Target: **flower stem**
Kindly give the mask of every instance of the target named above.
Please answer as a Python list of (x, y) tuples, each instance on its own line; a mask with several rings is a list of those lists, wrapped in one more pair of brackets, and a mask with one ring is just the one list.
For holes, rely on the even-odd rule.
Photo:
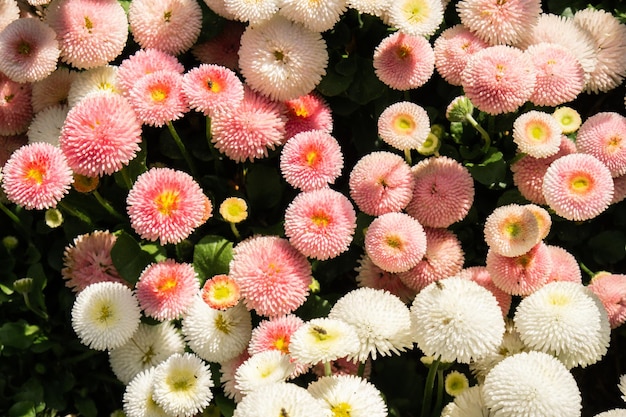
[(133, 184), (133, 183), (129, 175), (127, 165), (120, 170), (122, 177), (122, 178), (128, 189), (129, 190), (132, 188)]
[(180, 137), (174, 127), (171, 121), (168, 121), (167, 125), (170, 132), (175, 142), (184, 158), (194, 177), (198, 177), (197, 176), (196, 168), (194, 162), (189, 154), (186, 149)]
[(430, 408), (432, 401), (432, 393), (434, 385), (434, 381), (440, 362), (440, 357), (438, 357), (430, 366), (429, 370), (425, 384), (421, 411), (419, 417), (427, 417), (427, 412)]
[(593, 278), (596, 274), (592, 271), (585, 265), (581, 262), (579, 264), (582, 271), (586, 273), (591, 278)]
[(365, 374), (366, 362), (367, 360), (360, 362), (359, 365), (358, 369), (357, 374), (359, 377), (363, 378), (364, 372)]
[(471, 113), (467, 113), (465, 117), (468, 121), (481, 135), (483, 139), (484, 143), (482, 150), (486, 152), (489, 148), (491, 143), (491, 140), (489, 135), (487, 131), (481, 126), (478, 123), (473, 117)]
[(91, 226), (93, 226), (93, 224), (91, 220), (88, 216), (81, 212), (75, 209), (68, 205), (63, 201), (59, 201), (58, 205), (65, 211), (71, 215), (78, 218), (79, 219), (85, 223)]
[(412, 162), (411, 151), (410, 149), (404, 149), (405, 159), (405, 160), (409, 166), (412, 166)]
[(19, 226), (22, 227), (22, 225), (20, 219), (1, 202), (0, 203), (0, 209), (15, 223)]
[(441, 410), (443, 398), (444, 382), (444, 377), (442, 369), (437, 369), (437, 391), (436, 395), (435, 406), (431, 415), (433, 417), (437, 417), (441, 414)]
[(28, 293), (24, 293), (23, 296), (26, 307), (34, 313), (39, 316), (45, 320), (49, 319), (48, 318), (48, 314), (44, 311), (34, 307), (31, 303), (30, 300)]
[(111, 215), (117, 219), (121, 221), (126, 221), (126, 218), (119, 213), (107, 200), (102, 197), (100, 193), (96, 190), (94, 190), (93, 193), (94, 196), (101, 206)]
[(240, 238), (240, 234), (237, 229), (235, 223), (231, 222), (229, 222), (231, 230), (234, 236), (239, 240)]
[(324, 372), (325, 376), (332, 376), (332, 372), (331, 363), (330, 361), (325, 361), (324, 364)]

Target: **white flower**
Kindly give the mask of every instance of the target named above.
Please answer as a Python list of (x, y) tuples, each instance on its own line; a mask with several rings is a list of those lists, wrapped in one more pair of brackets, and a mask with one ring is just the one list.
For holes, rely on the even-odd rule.
[(357, 11), (362, 14), (368, 14), (382, 18), (384, 18), (390, 5), (392, 2), (392, 0), (348, 0), (348, 7)]
[(332, 416), (367, 417), (387, 417), (387, 407), (379, 390), (372, 384), (357, 376), (351, 375), (336, 375), (323, 377), (310, 384), (307, 389), (312, 396), (323, 401), (324, 406), (330, 411)]
[(80, 101), (88, 96), (95, 94), (121, 94), (117, 82), (117, 75), (118, 67), (110, 65), (107, 65), (83, 71), (77, 74), (70, 87), (67, 99), (70, 110)]
[(601, 413), (596, 415), (595, 417), (626, 417), (626, 409), (613, 409)]
[(224, 4), (226, 11), (230, 14), (237, 20), (250, 23), (250, 25), (257, 25), (272, 18), (279, 11), (280, 1), (278, 0), (256, 0), (252, 1), (248, 0), (224, 0)]
[(359, 351), (359, 338), (355, 328), (351, 325), (339, 319), (323, 318), (318, 318), (305, 323), (291, 336), (289, 347), (291, 355), (299, 362), (313, 365), (322, 362), (329, 362), (344, 357), (352, 355)]
[(123, 398), (123, 410), (127, 417), (170, 417), (152, 398), (154, 383), (154, 372), (155, 368), (150, 368), (141, 372), (134, 377), (127, 386)]
[(290, 20), (302, 24), (309, 29), (315, 32), (324, 32), (334, 27), (346, 9), (346, 0), (307, 1), (297, 0), (283, 0), (281, 8), (279, 13)]
[(480, 386), (474, 386), (466, 389), (444, 408), (441, 417), (488, 417), (492, 416), (485, 404)]
[(258, 417), (262, 416), (283, 417), (330, 417), (332, 416), (323, 405), (321, 401), (316, 399), (305, 389), (294, 384), (282, 382), (265, 385), (253, 391), (247, 395), (238, 403), (233, 415), (233, 417)]
[(620, 376), (618, 387), (620, 391), (622, 394), (621, 399), (622, 397), (622, 400), (626, 401), (626, 374), (624, 374)]
[(58, 147), (62, 128), (69, 110), (67, 105), (56, 104), (46, 108), (37, 113), (33, 119), (29, 127), (27, 132), (29, 143), (40, 142), (46, 142)]
[(290, 361), (290, 357), (278, 350), (268, 350), (253, 355), (237, 368), (235, 375), (235, 388), (245, 395), (257, 389), (262, 386), (269, 384), (286, 381), (293, 371), (294, 366)]
[(387, 12), (390, 25), (397, 28), (402, 32), (415, 36), (424, 36), (433, 35), (443, 20), (443, 7), (440, 0), (393, 0), (390, 4)]

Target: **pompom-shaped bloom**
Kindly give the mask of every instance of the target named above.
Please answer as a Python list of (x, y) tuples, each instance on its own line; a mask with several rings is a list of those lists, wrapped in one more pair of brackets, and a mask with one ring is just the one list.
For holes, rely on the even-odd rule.
[(322, 189), (299, 193), (285, 210), (285, 233), (292, 245), (307, 257), (323, 260), (333, 258), (346, 251), (350, 245), (356, 226), (356, 214), (352, 205), (348, 198), (342, 194), (329, 188)]
[(413, 189), (413, 196), (406, 208), (406, 212), (415, 218), (423, 225), (429, 227), (447, 227), (458, 221), (462, 220), (468, 213), (474, 201), (474, 184), (470, 172), (456, 160), (443, 156), (441, 157), (433, 157), (422, 160), (411, 168), (415, 182)]
[(574, 100), (582, 92), (585, 82), (584, 69), (576, 57), (569, 49), (562, 45), (554, 43), (543, 42), (529, 46), (526, 50), (534, 66), (536, 73), (536, 82), (534, 90), (529, 100), (535, 105), (544, 106), (556, 106)]
[(406, 101), (395, 103), (387, 107), (380, 115), (378, 121), (378, 134), (386, 143), (398, 149), (403, 150), (418, 149), (423, 146), (430, 132), (430, 121), (426, 110), (417, 104)]
[(517, 144), (519, 151), (537, 158), (543, 158), (554, 155), (559, 151), (561, 140), (561, 129), (558, 123), (550, 114), (535, 110), (531, 110), (517, 117), (513, 125), (513, 141)]
[(363, 254), (359, 260), (359, 264), (355, 269), (357, 272), (356, 280), (359, 287), (365, 287), (387, 291), (396, 296), (406, 303), (411, 302), (417, 292), (402, 282), (398, 274), (392, 273), (384, 270), (375, 265), (367, 255)]
[(139, 150), (139, 144), (141, 140), (141, 125), (127, 101), (118, 95), (94, 95), (85, 98), (69, 111), (59, 139), (60, 148), (67, 157), (69, 165), (75, 173), (92, 177), (117, 172), (134, 158)]
[(493, 281), (500, 289), (512, 295), (520, 295), (525, 296), (532, 293), (541, 287), (547, 282), (553, 267), (551, 256), (546, 244), (541, 242), (522, 255), (511, 257), (503, 256), (491, 249), (487, 252), (486, 266)]
[(297, 0), (283, 0), (280, 2), (280, 14), (292, 21), (302, 24), (309, 29), (315, 32), (324, 32), (333, 28), (347, 8), (346, 6), (347, 0), (332, 0), (320, 2), (304, 2)]
[(249, 89), (245, 89), (243, 101), (239, 107), (230, 111), (219, 112), (212, 115), (211, 126), (213, 136), (212, 141), (217, 149), (231, 159), (237, 162), (267, 157), (269, 150), (273, 150), (284, 142), (285, 126), (285, 118), (278, 103), (273, 102)]
[(157, 49), (150, 48), (148, 49), (141, 49), (122, 61), (118, 68), (117, 76), (118, 86), (123, 95), (127, 95), (136, 82), (144, 76), (159, 71), (172, 71), (181, 74), (184, 72), (184, 68), (175, 56)]
[(461, 81), (465, 93), (475, 106), (484, 112), (494, 115), (515, 111), (529, 99), (534, 90), (536, 82), (536, 74), (530, 57), (521, 50), (510, 46), (500, 45), (486, 48), (472, 55), (462, 73)]
[(128, 18), (134, 40), (143, 48), (154, 48), (173, 55), (178, 55), (188, 50), (196, 41), (200, 33), (202, 24), (202, 10), (196, 0), (135, 0), (129, 5)]
[(614, 112), (600, 112), (588, 118), (580, 127), (576, 139), (576, 145), (579, 152), (586, 153), (594, 156), (610, 169), (612, 177), (618, 177), (626, 174), (626, 117)]
[(328, 414), (321, 400), (316, 399), (305, 389), (295, 384), (283, 383), (268, 384), (253, 391), (248, 394), (237, 404), (232, 417), (284, 416), (293, 417), (327, 417)]
[(595, 415), (594, 417), (626, 417), (626, 409), (616, 408)]
[(69, 110), (67, 105), (59, 105), (50, 106), (36, 114), (31, 123), (27, 132), (29, 143), (42, 142), (46, 142), (58, 147), (62, 128)]
[(0, 32), (11, 22), (20, 18), (20, 8), (16, 0), (3, 0), (0, 4)]
[(113, 0), (53, 0), (46, 9), (45, 20), (56, 32), (61, 52), (61, 60), (79, 69), (92, 68), (105, 65), (120, 55), (126, 43), (128, 35), (128, 23), (124, 9), (119, 1)]
[(526, 206), (513, 204), (498, 207), (486, 218), (484, 229), (485, 240), (490, 249), (501, 256), (512, 257), (522, 255), (531, 249), (543, 239), (538, 221), (533, 212)]
[(185, 314), (199, 290), (199, 283), (192, 265), (187, 263), (177, 263), (173, 258), (148, 265), (142, 272), (136, 285), (136, 295), (145, 314), (160, 321), (176, 319)]
[(188, 353), (175, 353), (156, 367), (154, 373), (154, 385), (153, 400), (170, 415), (175, 415), (181, 417), (192, 417), (206, 408), (213, 397), (212, 391), (213, 383), (210, 367), (194, 354)]
[(473, 266), (461, 270), (457, 276), (464, 279), (468, 279), (473, 281), (490, 291), (495, 297), (502, 311), (503, 316), (506, 317), (509, 311), (512, 301), (512, 296), (505, 292), (495, 285), (486, 267), (484, 266)]
[(443, 3), (439, 0), (402, 0), (398, 1), (390, 1), (387, 8), (386, 13), (390, 26), (397, 28), (401, 32), (416, 36), (427, 36), (431, 35), (436, 31), (443, 20)]
[(352, 375), (334, 375), (322, 377), (308, 385), (307, 390), (316, 398), (322, 400), (331, 415), (336, 416), (365, 417), (387, 417), (387, 407), (383, 399), (380, 391), (371, 383), (360, 377)]
[(241, 38), (241, 46), (239, 52), (241, 71), (250, 87), (274, 100), (290, 100), (309, 93), (317, 86), (325, 72), (328, 60), (326, 45), (319, 32), (314, 32), (297, 23), (292, 22), (283, 17), (277, 16), (259, 25), (248, 26)]
[(510, 417), (523, 415), (530, 416), (559, 417), (563, 416), (574, 417), (581, 415), (581, 396), (576, 382), (573, 376), (556, 358), (542, 352), (531, 351), (519, 353), (506, 358), (499, 363), (487, 374), (483, 387), (483, 395), (485, 403), (494, 417)]
[(144, 124), (151, 126), (160, 127), (168, 123), (179, 119), (189, 110), (186, 96), (182, 90), (183, 78), (178, 72), (165, 70), (148, 74), (140, 78), (130, 90), (128, 96), (128, 100), (138, 119)]
[(602, 272), (595, 275), (589, 284), (588, 288), (599, 298), (606, 311), (612, 329), (619, 327), (626, 321), (626, 307), (624, 304), (624, 299), (626, 292), (626, 275), (620, 274), (614, 274)]
[(121, 277), (114, 264), (111, 258), (111, 251), (117, 238), (112, 232), (98, 230), (91, 233), (81, 235), (75, 238), (72, 243), (65, 248), (63, 255), (63, 268), (60, 272), (65, 280), (65, 285), (74, 291), (79, 292), (83, 290), (89, 285), (97, 282), (108, 281), (126, 283)]
[(267, 350), (279, 350), (287, 355), (291, 352), (289, 348), (291, 339), (294, 332), (304, 324), (303, 320), (297, 316), (292, 314), (288, 314), (283, 316), (261, 321), (257, 327), (253, 330), (248, 350), (252, 354), (258, 353)]
[(604, 211), (612, 201), (614, 188), (611, 172), (602, 162), (592, 155), (577, 153), (563, 156), (555, 160), (547, 169), (542, 186), (542, 191), (548, 205), (560, 216), (569, 220), (582, 221), (596, 217)]
[(252, 355), (239, 366), (235, 373), (235, 388), (239, 390), (244, 396), (266, 385), (285, 382), (293, 372), (294, 365), (291, 361), (289, 356), (277, 350), (267, 350)]
[(360, 348), (357, 353), (350, 355), (349, 359), (354, 359), (363, 362), (369, 357), (376, 359), (377, 355), (389, 356), (393, 353), (397, 354), (413, 347), (414, 339), (414, 327), (408, 307), (398, 298), (386, 291), (369, 288), (358, 288), (347, 293), (336, 302), (329, 313), (328, 318), (341, 320), (355, 327), (360, 341)]
[(299, 133), (311, 130), (318, 130), (331, 133), (333, 126), (332, 114), (330, 108), (324, 99), (318, 93), (313, 92), (294, 99), (285, 101), (284, 104), (287, 110), (286, 112), (285, 137), (288, 140)]
[(45, 78), (32, 84), (32, 95), (31, 99), (33, 112), (38, 113), (49, 106), (58, 105), (67, 105), (69, 91), (78, 72), (65, 67), (59, 67)]
[(418, 347), (428, 356), (440, 357), (440, 361), (466, 363), (481, 358), (496, 351), (501, 343), (505, 328), (504, 321), (500, 307), (492, 293), (475, 282), (457, 277), (452, 277), (431, 284), (418, 293), (411, 306), (411, 312), (416, 324), (415, 334)]
[(360, 341), (355, 328), (351, 325), (337, 318), (316, 318), (305, 323), (296, 330), (291, 337), (290, 348), (291, 354), (297, 361), (308, 364), (313, 365), (319, 362), (330, 362), (347, 356), (354, 355), (360, 350)]
[(52, 28), (37, 18), (21, 18), (10, 23), (4, 30), (0, 31), (0, 71), (13, 80), (21, 83), (42, 80), (55, 70), (60, 52), (56, 38), (56, 34)]
[(236, 281), (226, 275), (220, 274), (222, 275), (216, 275), (211, 278), (206, 280), (201, 291), (201, 296), (204, 302), (212, 308), (214, 309), (223, 310), (233, 307), (239, 302), (241, 294), (239, 286)]
[(127, 385), (123, 397), (123, 411), (127, 417), (170, 417), (153, 399), (154, 383), (154, 367), (150, 367), (136, 375)]
[(198, 42), (193, 46), (191, 51), (195, 58), (202, 63), (209, 64), (215, 64), (223, 66), (235, 71), (239, 69), (239, 63), (238, 52), (240, 45), (240, 38), (244, 31), (246, 26), (239, 22), (228, 20), (225, 21), (221, 32), (216, 36), (203, 42)]
[(598, 361), (606, 354), (610, 339), (610, 327), (607, 315), (600, 301), (591, 291), (581, 284), (572, 282), (551, 282), (522, 300), (516, 310), (514, 318), (516, 328), (524, 344), (531, 349), (551, 354), (561, 360), (568, 369), (578, 366), (585, 367)]
[(226, 12), (232, 15), (233, 19), (249, 23), (249, 26), (256, 26), (265, 22), (277, 14), (282, 1), (276, 0), (257, 0), (252, 2), (248, 1), (234, 0), (222, 0), (224, 4)]
[(128, 287), (118, 282), (99, 282), (90, 285), (78, 294), (71, 311), (72, 326), (82, 343), (96, 350), (116, 349), (129, 341), (139, 326), (141, 312), (136, 298)]
[(479, 38), (467, 28), (462, 25), (458, 24), (444, 30), (437, 38), (434, 43), (434, 48), (435, 66), (439, 74), (449, 83), (456, 86), (461, 86), (461, 75), (470, 57), (478, 51), (486, 48), (490, 45)]
[(10, 136), (26, 132), (33, 116), (33, 111), (31, 103), (31, 99), (32, 91), (31, 84), (25, 84), (14, 82), (5, 75), (0, 72), (0, 136)]
[(426, 252), (427, 239), (422, 225), (412, 217), (404, 213), (386, 213), (376, 218), (369, 226), (365, 234), (365, 251), (375, 265), (386, 271), (398, 273), (407, 271), (417, 265), (422, 259)]
[(433, 49), (429, 42), (423, 36), (415, 36), (400, 32), (395, 32), (384, 38), (376, 48), (373, 57), (373, 65), (377, 77), (388, 86), (397, 90), (408, 90), (420, 87), (426, 83), (432, 75), (435, 65), (435, 57)]
[(481, 416), (490, 415), (489, 409), (485, 406), (481, 386), (476, 385), (466, 389), (453, 399), (455, 400), (447, 404), (442, 411), (441, 417), (454, 417)]
[(375, 216), (393, 212), (398, 212), (407, 206), (412, 197), (413, 179), (410, 168), (403, 158), (390, 152), (378, 151), (367, 154), (358, 161), (351, 171), (349, 181), (350, 195), (360, 210), (367, 214)]
[(311, 130), (299, 133), (289, 139), (282, 149), (280, 159), (280, 169), (283, 176), (290, 185), (303, 191), (310, 191), (328, 186), (333, 183), (340, 176), (343, 165), (343, 155), (336, 139), (327, 132), (320, 130)]
[(72, 108), (82, 100), (89, 96), (98, 94), (103, 95), (119, 95), (120, 93), (117, 80), (118, 66), (106, 65), (78, 72), (73, 81), (67, 94), (67, 101), (70, 108)]
[(160, 239), (161, 243), (177, 243), (189, 236), (194, 230), (205, 222), (211, 215), (212, 206), (210, 201), (204, 194), (202, 190), (192, 177), (184, 172), (166, 168), (152, 168), (138, 177), (127, 197), (128, 212), (133, 229), (144, 239), (153, 240)]
[(392, 1), (390, 0), (348, 0), (348, 7), (357, 11), (362, 14), (368, 14), (382, 18), (386, 15), (389, 7)]
[(532, 27), (541, 12), (541, 0), (511, 0), (502, 2), (497, 0), (461, 0), (456, 7), (462, 24), (467, 27), (479, 37), (491, 45), (515, 43), (528, 28)]
[(202, 64), (195, 67), (185, 74), (182, 87), (190, 103), (190, 107), (199, 111), (206, 115), (211, 116), (220, 111), (236, 111), (241, 104), (244, 98), (244, 88), (242, 83), (235, 73), (231, 70), (223, 66), (212, 64)]
[(230, 223), (236, 224), (241, 222), (247, 219), (248, 215), (248, 206), (246, 202), (243, 198), (235, 197), (228, 197), (220, 204), (219, 211), (220, 214), (224, 220)]
[(574, 109), (566, 106), (562, 106), (555, 109), (552, 115), (556, 119), (560, 126), (563, 134), (568, 134), (576, 132), (580, 128), (582, 121), (580, 114)]
[(254, 309), (258, 314), (266, 316), (277, 316), (290, 313), (302, 304), (306, 299), (312, 279), (311, 272), (311, 266), (305, 257), (286, 240), (275, 236), (255, 236), (239, 243), (233, 250), (233, 258), (230, 264), (229, 276), (239, 283), (245, 304), (249, 309)]
[(568, 281), (580, 284), (582, 283), (582, 275), (580, 267), (575, 257), (568, 251), (560, 247), (551, 245), (547, 245), (549, 250), (553, 265), (552, 271), (549, 276), (548, 280), (549, 282), (556, 281)]
[(60, 149), (48, 143), (41, 142), (24, 146), (16, 150), (5, 164), (3, 168), (3, 175), (2, 188), (9, 200), (27, 209), (35, 209), (40, 210), (55, 207), (68, 191), (73, 181), (72, 173), (66, 159)]

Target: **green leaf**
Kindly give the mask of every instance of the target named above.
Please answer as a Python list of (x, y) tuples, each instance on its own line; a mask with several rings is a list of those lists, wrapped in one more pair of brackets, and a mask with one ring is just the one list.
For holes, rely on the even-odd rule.
[(132, 284), (136, 283), (144, 268), (155, 260), (148, 252), (144, 251), (134, 238), (124, 231), (118, 232), (116, 241), (111, 251), (111, 257), (114, 265), (122, 278)]
[(147, 171), (146, 160), (147, 153), (146, 151), (145, 138), (140, 144), (140, 150), (133, 159), (129, 162), (128, 166), (123, 167), (124, 173), (118, 171), (113, 174), (115, 182), (121, 189), (127, 189), (127, 185), (123, 175), (128, 175), (132, 183), (134, 183), (137, 177), (143, 173)]
[(233, 243), (220, 236), (214, 235), (208, 235), (203, 238), (195, 245), (193, 257), (193, 263), (195, 271), (203, 281), (216, 275), (223, 274), (227, 274), (229, 270), (229, 264), (232, 259), (233, 255), (232, 249)]
[(264, 165), (255, 164), (251, 166), (246, 175), (246, 190), (250, 206), (256, 209), (265, 209), (274, 207), (278, 204), (282, 196), (282, 184), (281, 177), (276, 168)]
[(14, 404), (8, 411), (8, 417), (36, 417), (36, 407), (34, 402), (30, 401), (19, 401)]
[(233, 413), (234, 413), (235, 405), (233, 401), (229, 399), (222, 395), (216, 395), (214, 399), (215, 399), (215, 403), (221, 413), (225, 417), (232, 417)]
[(31, 346), (37, 335), (40, 330), (38, 326), (30, 325), (25, 320), (18, 320), (20, 321), (5, 323), (0, 328), (0, 345), (8, 346), (23, 350)]
[(387, 88), (378, 77), (375, 73), (371, 60), (360, 57), (358, 57), (359, 68), (354, 77), (354, 81), (348, 88), (347, 93), (351, 100), (362, 105), (366, 104), (377, 98), (381, 97), (386, 92)]
[(93, 400), (86, 398), (77, 398), (75, 401), (75, 405), (78, 410), (80, 415), (87, 417), (97, 417), (97, 408)]
[(601, 265), (608, 265), (616, 263), (622, 260), (626, 257), (626, 236), (623, 232), (615, 230), (608, 230), (600, 233), (589, 240), (588, 245), (595, 261)]
[(353, 77), (352, 75), (343, 75), (339, 73), (333, 68), (329, 68), (325, 76), (321, 80), (316, 89), (323, 95), (329, 97), (337, 96), (347, 90), (351, 83), (352, 83)]
[(491, 148), (482, 162), (477, 164), (471, 163), (466, 163), (465, 165), (468, 169), (474, 179), (480, 183), (492, 188), (504, 188), (506, 185), (506, 179), (507, 165), (503, 158), (502, 152)]

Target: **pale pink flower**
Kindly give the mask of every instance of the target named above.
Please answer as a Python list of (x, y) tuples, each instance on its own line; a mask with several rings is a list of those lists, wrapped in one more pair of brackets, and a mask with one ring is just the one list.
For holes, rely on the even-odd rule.
[(319, 94), (313, 92), (294, 99), (285, 101), (284, 104), (287, 110), (286, 113), (285, 136), (288, 140), (298, 133), (313, 130), (320, 130), (331, 134), (333, 127), (333, 122), (330, 108), (326, 102)]
[(464, 70), (471, 55), (483, 49), (487, 48), (489, 44), (479, 38), (467, 28), (462, 25), (458, 24), (444, 30), (437, 38), (434, 43), (434, 48), (435, 66), (439, 74), (449, 83), (456, 86), (461, 86), (461, 75)]
[(552, 271), (547, 282), (558, 281), (570, 281), (582, 284), (582, 275), (581, 270), (575, 257), (569, 252), (563, 248), (551, 245), (547, 245), (549, 250), (553, 265)]
[(239, 61), (238, 52), (240, 45), (240, 39), (245, 29), (244, 24), (230, 20), (226, 20), (220, 34), (208, 40), (196, 44), (192, 47), (191, 51), (195, 58), (202, 63), (221, 65), (235, 71), (239, 71)]
[(123, 95), (127, 95), (133, 86), (144, 76), (162, 70), (175, 72), (181, 74), (184, 72), (184, 67), (175, 56), (162, 51), (158, 49), (148, 48), (150, 49), (141, 49), (122, 61), (118, 68), (117, 75), (118, 86)]
[(590, 117), (580, 126), (576, 139), (576, 146), (579, 152), (586, 153), (594, 156), (610, 169), (612, 177), (617, 177), (626, 174), (626, 118), (618, 113), (614, 112), (600, 112)]
[(407, 101), (403, 101), (394, 103), (385, 108), (378, 118), (378, 133), (383, 141), (395, 148), (404, 151), (412, 149), (418, 149), (424, 145), (430, 133), (430, 119), (425, 109), (417, 104)]
[(485, 222), (484, 229), (485, 241), (491, 250), (503, 256), (512, 257), (522, 255), (531, 249), (542, 240), (542, 230), (540, 230), (538, 219), (533, 212), (524, 205), (512, 204), (497, 207), (487, 218)]
[(359, 264), (355, 269), (357, 272), (356, 280), (359, 287), (364, 287), (385, 290), (396, 296), (406, 303), (412, 301), (416, 294), (416, 291), (410, 288), (402, 282), (398, 274), (386, 271), (375, 265), (367, 255), (363, 254), (359, 260)]
[(182, 87), (189, 101), (190, 107), (199, 111), (208, 116), (212, 117), (215, 113), (227, 111), (232, 113), (237, 111), (244, 99), (244, 88), (243, 84), (237, 76), (234, 71), (222, 66), (213, 64), (201, 64), (187, 72), (184, 77)]
[(595, 275), (592, 279), (588, 287), (601, 301), (608, 315), (611, 328), (613, 329), (622, 325), (626, 320), (626, 275), (620, 274), (614, 274), (604, 271)]
[(0, 72), (0, 136), (10, 136), (26, 132), (33, 116), (33, 112), (31, 104), (31, 93), (32, 91), (31, 84), (23, 84), (13, 81)]
[(559, 151), (561, 140), (561, 129), (556, 119), (547, 113), (535, 110), (531, 110), (518, 116), (514, 122), (513, 127), (513, 140), (517, 145), (520, 152), (524, 153), (537, 158), (543, 158), (554, 155)]
[(139, 120), (144, 124), (151, 126), (160, 127), (168, 123), (181, 118), (189, 109), (186, 97), (183, 90), (183, 77), (179, 73), (174, 71), (163, 70), (146, 75), (139, 79), (136, 83), (130, 90), (128, 96), (128, 100)]
[(235, 280), (223, 274), (219, 274), (207, 279), (204, 284), (201, 291), (201, 296), (204, 302), (212, 308), (220, 310), (225, 310), (238, 304), (241, 295), (239, 286)]

